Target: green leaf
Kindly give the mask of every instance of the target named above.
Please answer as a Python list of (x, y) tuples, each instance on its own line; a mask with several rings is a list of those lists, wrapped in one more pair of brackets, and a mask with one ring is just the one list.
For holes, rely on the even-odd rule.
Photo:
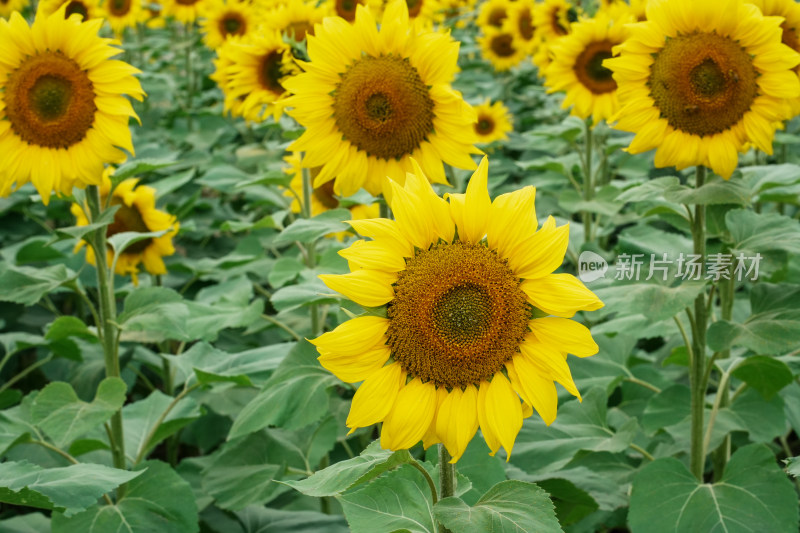
[(300, 428), (322, 418), (326, 411), (325, 407), (328, 403), (327, 389), (341, 382), (322, 367), (316, 359), (317, 355), (316, 349), (307, 340), (297, 344), (266, 383), (258, 395), (244, 407), (234, 422), (228, 437), (230, 439), (245, 435), (271, 425), (292, 429)]
[(623, 202), (657, 201), (661, 199), (665, 191), (675, 186), (679, 186), (679, 178), (670, 176), (652, 179), (644, 182), (643, 184), (634, 186), (624, 191), (617, 196), (616, 201)]
[(106, 378), (99, 385), (94, 399), (90, 404), (80, 400), (70, 384), (63, 382), (55, 382), (48, 385), (36, 396), (31, 409), (32, 419), (60, 448), (66, 447), (69, 443), (110, 419), (112, 415), (121, 408), (125, 400), (126, 385), (120, 378)]
[(783, 399), (779, 396), (773, 396), (770, 400), (766, 400), (754, 389), (747, 389), (738, 396), (731, 405), (720, 410), (717, 419), (714, 430), (722, 430), (723, 434), (732, 431), (746, 431), (749, 435), (750, 441), (768, 443), (785, 432), (786, 424)]
[(83, 321), (76, 317), (68, 316), (61, 316), (51, 323), (45, 335), (45, 339), (52, 341), (55, 340), (60, 340), (75, 336), (89, 340), (96, 341), (97, 337), (91, 332)]
[(174, 290), (162, 287), (142, 287), (131, 291), (125, 299), (122, 313), (117, 318), (123, 332), (123, 338), (143, 342), (159, 342), (170, 339), (185, 341), (190, 340), (187, 330), (187, 322), (189, 311), (181, 295)]
[(249, 231), (267, 228), (278, 228), (277, 224), (272, 216), (266, 215), (255, 221), (251, 221), (229, 220), (222, 223), (220, 229), (224, 231), (231, 231), (235, 233), (243, 231)]
[(577, 486), (572, 482), (566, 479), (556, 478), (552, 478), (540, 481), (536, 484), (548, 493), (553, 503), (559, 524), (566, 526), (577, 522), (599, 509), (599, 505), (590, 494)]
[(50, 519), (41, 513), (36, 512), (23, 515), (19, 515), (5, 520), (0, 520), (0, 530), (4, 533), (42, 533), (50, 530)]
[(151, 171), (175, 165), (177, 161), (166, 159), (143, 158), (141, 159), (128, 161), (118, 167), (111, 177), (113, 183), (117, 184), (126, 179), (138, 176)]
[(264, 299), (257, 299), (245, 305), (220, 302), (212, 305), (189, 301), (185, 303), (189, 313), (187, 318), (186, 331), (187, 340), (202, 340), (210, 342), (216, 340), (219, 334), (223, 329), (247, 327), (260, 320), (264, 310)]
[(352, 533), (374, 533), (378, 531), (394, 532), (405, 531), (412, 533), (436, 533), (437, 529), (430, 489), (422, 474), (411, 465), (404, 465), (399, 468), (375, 480), (363, 487), (339, 497), (345, 516), (351, 528)]
[(793, 457), (785, 460), (787, 465), (786, 472), (796, 478), (800, 477), (800, 457)]
[(276, 464), (269, 451), (269, 442), (262, 433), (254, 433), (242, 438), (230, 441), (224, 444), (220, 453), (215, 458), (212, 464), (203, 471), (202, 486), (204, 491), (215, 498), (218, 507), (229, 510), (240, 510), (250, 505), (264, 505), (288, 489), (275, 481), (280, 478), (286, 468), (281, 464)]
[(143, 474), (132, 480), (128, 485), (124, 497), (113, 505), (94, 506), (81, 513), (69, 517), (61, 513), (53, 513), (52, 533), (107, 533), (111, 532), (140, 533), (195, 533), (199, 531), (199, 520), (193, 493), (189, 484), (185, 481), (166, 464), (156, 461), (150, 461), (138, 466), (134, 475), (145, 469)]
[(111, 468), (97, 464), (76, 464), (65, 467), (45, 469), (33, 463), (8, 461), (0, 464), (0, 502), (61, 511), (67, 517), (82, 511), (95, 504), (98, 498), (119, 486), (139, 476), (142, 472), (132, 472)]
[(243, 528), (243, 533), (349, 533), (349, 529), (342, 515), (329, 515), (311, 511), (283, 510), (264, 507), (252, 506), (236, 513)]
[(244, 386), (253, 386), (253, 380), (262, 382), (266, 380), (270, 372), (278, 367), (281, 362), (295, 345), (295, 343), (280, 343), (238, 353), (228, 353), (217, 349), (207, 343), (200, 342), (179, 356), (165, 356), (172, 362), (174, 367), (179, 368), (184, 375), (194, 372), (200, 383), (207, 383), (223, 381), (229, 381)]
[(790, 253), (800, 253), (800, 221), (774, 213), (762, 214), (744, 209), (738, 209), (727, 212), (725, 222), (731, 236), (733, 247), (736, 251), (747, 252), (753, 255), (758, 252), (763, 252), (775, 250), (783, 250)]
[(646, 433), (651, 434), (662, 428), (680, 423), (689, 413), (689, 407), (691, 393), (689, 387), (681, 384), (676, 384), (658, 393), (650, 398), (641, 417), (642, 428)]
[(151, 232), (132, 232), (134, 231), (117, 233), (107, 239), (108, 244), (110, 245), (117, 255), (117, 256), (122, 253), (130, 246), (140, 241), (158, 238), (166, 234), (170, 229)]
[(649, 322), (656, 322), (670, 318), (680, 312), (693, 302), (705, 286), (705, 282), (684, 282), (677, 286), (670, 287), (652, 283), (640, 283), (629, 285), (623, 285), (617, 284), (595, 290), (596, 295), (605, 303), (605, 308), (612, 312), (616, 311), (620, 316), (638, 314), (645, 316)]
[(671, 202), (693, 205), (727, 204), (750, 205), (750, 189), (740, 180), (735, 179), (727, 180), (717, 179), (704, 184), (699, 188), (676, 185), (671, 187), (664, 191), (664, 198)]
[(378, 441), (373, 441), (358, 457), (338, 462), (322, 470), (315, 472), (312, 476), (300, 481), (284, 481), (284, 483), (309, 496), (322, 497), (337, 496), (354, 486), (364, 483), (402, 464), (413, 461), (407, 450), (393, 451), (381, 449)]
[(267, 278), (271, 286), (275, 288), (281, 287), (294, 280), (300, 272), (304, 269), (304, 265), (300, 261), (295, 258), (289, 257), (280, 257), (275, 263)]
[(57, 288), (75, 279), (77, 275), (63, 265), (57, 265), (46, 267), (36, 267), (14, 266), (7, 262), (1, 262), (0, 267), (0, 301), (12, 302), (28, 306), (36, 304), (42, 297), (53, 292)]
[(466, 476), (472, 484), (471, 488), (460, 496), (468, 505), (472, 505), (490, 488), (496, 484), (507, 479), (503, 461), (498, 457), (489, 455), (490, 451), (482, 435), (477, 435), (472, 440), (457, 464), (457, 473)]
[(350, 220), (351, 216), (349, 210), (345, 209), (334, 209), (322, 213), (309, 219), (297, 219), (284, 229), (272, 242), (276, 245), (287, 244), (295, 242), (312, 242), (328, 234), (346, 230), (350, 227), (341, 221)]
[(720, 481), (714, 484), (700, 483), (681, 462), (673, 458), (662, 458), (646, 465), (634, 480), (630, 505), (629, 520), (632, 533), (673, 533), (677, 531), (726, 531), (730, 533), (741, 533), (757, 531), (782, 532), (798, 531), (798, 512), (797, 499), (792, 485), (775, 462), (774, 454), (763, 445), (750, 445), (736, 451), (728, 464)]
[(278, 312), (287, 311), (305, 305), (309, 305), (315, 303), (332, 303), (337, 301), (340, 296), (333, 292), (318, 279), (312, 281), (299, 284), (286, 286), (279, 289), (273, 294), (270, 300), (272, 304)]
[(470, 507), (461, 498), (449, 497), (438, 502), (434, 508), (436, 517), (449, 529), (454, 533), (473, 533), (477, 531), (503, 533), (540, 533), (563, 532), (555, 515), (554, 507), (547, 493), (535, 484), (514, 480), (508, 480), (499, 483), (486, 492), (476, 504)]
[(176, 173), (157, 181), (148, 183), (149, 186), (156, 190), (156, 198), (161, 198), (169, 193), (178, 189), (191, 181), (194, 177), (196, 169), (193, 167), (185, 171)]
[(81, 239), (90, 232), (106, 227), (112, 223), (115, 215), (120, 206), (110, 206), (98, 216), (95, 222), (87, 225), (56, 228), (54, 230), (55, 236), (46, 244), (51, 245), (62, 240)]
[(765, 356), (750, 356), (737, 366), (732, 373), (733, 376), (745, 382), (749, 386), (758, 391), (764, 398), (768, 400), (784, 387), (792, 382), (793, 376), (791, 369), (784, 362), (774, 358)]

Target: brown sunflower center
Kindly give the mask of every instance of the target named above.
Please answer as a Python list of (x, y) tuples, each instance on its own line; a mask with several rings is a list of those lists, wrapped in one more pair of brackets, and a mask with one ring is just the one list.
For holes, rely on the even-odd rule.
[[(334, 180), (330, 180), (321, 185), (313, 190), (313, 196), (324, 206), (329, 209), (336, 209), (339, 205), (339, 201), (336, 197), (334, 191)], [(317, 172), (322, 167), (316, 167)], [(312, 168), (312, 179), (314, 173)]]
[(89, 11), (87, 5), (82, 2), (78, 0), (74, 0), (69, 2), (65, 10), (65, 18), (69, 18), (72, 14), (77, 14), (81, 15), (82, 19), (87, 19)]
[(233, 12), (229, 12), (219, 20), (219, 30), (222, 35), (226, 37), (232, 35), (241, 35), (245, 33), (246, 29), (246, 22), (240, 13)]
[(187, 6), (192, 6), (198, 3), (201, 0), (175, 0), (177, 4)]
[(475, 123), (475, 131), (480, 135), (486, 135), (490, 134), (494, 131), (495, 127), (495, 122), (492, 117), (486, 116), (479, 116), (479, 120)]
[(313, 35), (313, 26), (308, 20), (301, 20), (292, 22), (285, 27), (283, 33), (287, 36), (292, 37), (297, 42), (303, 41), (306, 37), (306, 35)]
[(0, 4), (4, 5), (8, 4), (10, 0), (0, 0)]
[(487, 20), (488, 24), (495, 27), (502, 27), (502, 23), (507, 17), (507, 13), (505, 8), (499, 7), (495, 7), (490, 13)]
[(109, 12), (113, 15), (118, 17), (122, 17), (126, 15), (130, 12), (131, 6), (131, 0), (111, 0), (109, 3)]
[(18, 68), (9, 74), (4, 92), (6, 107), (5, 111), (14, 132), (23, 140), (29, 144), (52, 148), (66, 148), (82, 140), (93, 124), (96, 107), (94, 101), (95, 95), (92, 84), (84, 70), (73, 60), (58, 52), (47, 51), (26, 58)]
[(594, 94), (601, 94), (614, 91), (618, 87), (612, 76), (612, 71), (606, 68), (602, 64), (603, 61), (612, 57), (612, 47), (616, 44), (606, 40), (589, 43), (577, 57), (573, 67), (576, 76), (581, 83)]
[(424, 4), (424, 0), (406, 0), (407, 5), (410, 18), (416, 18), (420, 13)]
[(337, 15), (343, 18), (349, 22), (351, 22), (355, 20), (356, 9), (360, 2), (356, 0), (336, 0), (335, 7)]
[(283, 78), (282, 61), (282, 53), (278, 51), (271, 51), (261, 57), (260, 64), (258, 71), (258, 76), (261, 86), (277, 95), (281, 95), (286, 91), (279, 81)]
[(400, 273), (395, 286), (395, 298), (388, 304), (388, 342), (394, 358), (406, 372), (438, 386), (458, 387), (488, 379), (501, 370), (504, 364), (514, 356), (527, 330), (531, 312), (525, 295), (519, 288), (520, 280), (515, 277), (505, 261), (500, 260), (495, 252), (480, 244), (456, 243), (442, 243), (421, 251), (408, 261), (406, 269)]
[[(137, 207), (125, 205), (121, 199), (117, 197), (112, 197), (110, 204), (120, 206), (114, 216), (114, 221), (107, 227), (107, 236), (109, 237), (119, 233), (128, 232), (133, 232), (146, 233), (150, 231)], [(152, 241), (152, 238), (147, 238), (130, 245), (125, 249), (125, 253), (135, 254), (143, 252)]]
[(669, 39), (654, 60), (649, 80), (650, 94), (662, 115), (673, 128), (698, 136), (712, 135), (726, 130), (741, 120), (745, 112), (749, 110), (757, 94), (757, 74), (750, 55), (735, 41), (727, 37), (711, 33), (696, 32)]
[(418, 72), (407, 59), (392, 55), (375, 57), (366, 56), (354, 62), (341, 77), (334, 94), (334, 116), (336, 125), (343, 136), (358, 148), (373, 156), (385, 159), (399, 159), (412, 153), (433, 129), (434, 103), (430, 96), (428, 88), (422, 80)]
[(529, 41), (533, 38), (534, 32), (534, 26), (531, 11), (527, 8), (523, 8), (519, 13), (517, 21), (518, 30), (521, 36), (525, 41)]
[(516, 51), (513, 41), (513, 35), (502, 33), (492, 37), (490, 44), (491, 50), (499, 57), (504, 58), (509, 57), (514, 55)]
[(569, 33), (569, 25), (577, 20), (577, 12), (573, 7), (566, 10), (559, 8), (555, 8), (551, 15), (550, 21), (553, 32), (557, 35), (565, 35)]

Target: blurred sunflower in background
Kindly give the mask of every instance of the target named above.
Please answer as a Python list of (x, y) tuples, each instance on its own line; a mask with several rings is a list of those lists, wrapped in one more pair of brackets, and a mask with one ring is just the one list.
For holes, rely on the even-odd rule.
[(615, 118), (617, 128), (636, 134), (627, 151), (635, 154), (656, 148), (655, 163), (656, 167), (675, 166), (679, 169), (694, 165), (705, 165), (724, 178), (728, 179), (738, 164), (738, 153), (751, 144), (768, 154), (772, 154), (772, 140), (778, 123), (788, 118), (788, 107), (783, 100), (800, 97), (800, 80), (793, 70), (800, 62), (800, 55), (782, 42), (781, 18), (763, 16), (756, 6), (737, 0), (725, 0), (721, 3), (694, 3), (689, 0), (651, 0), (647, 6), (647, 21), (630, 26), (631, 36), (619, 47), (620, 56), (603, 62), (612, 72), (617, 83), (621, 107)]
[[(109, 166), (103, 173), (100, 191), (102, 205), (119, 206), (114, 215), (114, 220), (107, 228), (107, 237), (124, 232), (134, 232), (145, 233), (167, 231), (163, 236), (151, 237), (135, 242), (124, 250), (116, 259), (115, 272), (121, 276), (130, 275), (134, 284), (138, 284), (139, 265), (143, 264), (146, 271), (154, 275), (166, 274), (166, 268), (162, 257), (174, 254), (175, 250), (171, 240), (179, 231), (179, 224), (174, 216), (156, 208), (156, 190), (150, 187), (138, 184), (138, 178), (126, 179), (117, 185), (111, 193), (111, 177), (115, 169)], [(84, 208), (79, 204), (73, 203), (70, 210), (77, 220), (75, 225), (84, 226), (89, 224)], [(86, 259), (89, 264), (95, 265), (95, 254), (93, 248), (86, 246)], [(113, 264), (113, 252), (109, 246), (108, 253), (108, 265)], [(85, 246), (86, 241), (80, 241), (75, 248), (75, 253)]]
[(192, 24), (201, 16), (205, 7), (206, 0), (161, 0), (161, 17), (171, 17), (183, 24)]
[(544, 0), (544, 2), (535, 4), (533, 12), (534, 36), (534, 46), (536, 50), (532, 58), (534, 64), (539, 68), (540, 76), (552, 60), (550, 47), (557, 39), (570, 33), (572, 23), (577, 21), (581, 11), (567, 0)]
[(326, 3), (329, 11), (329, 15), (333, 16), (337, 16), (342, 18), (349, 22), (353, 22), (355, 20), (356, 10), (358, 5), (366, 5), (369, 3), (365, 0), (328, 0)]
[(108, 22), (115, 34), (121, 35), (126, 28), (133, 28), (147, 17), (140, 0), (105, 0), (101, 8), (100, 13)]
[(412, 170), (411, 158), (416, 159), (434, 182), (446, 183), (443, 162), (462, 168), (475, 168), (470, 154), (479, 152), (473, 145), (475, 138), (472, 128), (475, 112), (450, 85), (456, 71), (459, 43), (441, 32), (411, 32), (405, 1), (398, 0), (388, 5), (380, 32), (371, 13), (360, 5), (353, 25), (340, 18), (330, 17), (317, 27), (317, 34), (308, 38), (309, 62), (300, 65), (306, 71), (285, 81), (284, 86), (293, 96), (287, 99), (288, 113), (307, 129), (291, 146), (290, 150), (304, 152), (303, 167), (321, 167), (314, 183), (315, 188), (335, 178), (334, 189), (339, 196), (350, 196), (364, 186), (373, 195), (380, 194), (385, 176), (402, 182), (407, 171)]
[(24, 9), (29, 5), (29, 0), (0, 0), (0, 18), (8, 19), (13, 12), (20, 12)]
[(477, 41), (480, 47), (483, 58), (490, 62), (496, 71), (501, 72), (506, 71), (520, 64), (528, 54), (524, 44), (516, 40), (513, 33), (504, 29), (498, 29), (491, 27), (485, 27), (484, 34), (478, 37)]
[(515, 0), (511, 5), (508, 19), (505, 23), (508, 29), (514, 36), (516, 42), (524, 48), (528, 54), (532, 54), (536, 48), (535, 31), (533, 20), (533, 14), (534, 4), (533, 0)]
[(509, 13), (515, 3), (509, 0), (485, 0), (480, 6), (476, 23), (482, 30), (487, 27), (501, 28), (505, 20), (509, 18)]
[(144, 94), (138, 80), (132, 76), (140, 71), (121, 61), (109, 59), (122, 51), (109, 45), (112, 41), (98, 36), (103, 19), (80, 22), (77, 17), (65, 18), (65, 4), (49, 17), (41, 10), (30, 27), (18, 12), (12, 14), (9, 21), (0, 18), (0, 48), (3, 52), (0, 62), (0, 161), (0, 195), (8, 195), (10, 191), (31, 181), (47, 205), (52, 192), (69, 194), (73, 188), (99, 183), (105, 163), (124, 161), (127, 156), (120, 148), (134, 154), (128, 119), (138, 118), (125, 94), (142, 101)]
[(314, 2), (306, 2), (302, 0), (290, 0), (266, 12), (263, 17), (262, 21), (266, 28), (277, 30), (287, 38), (292, 38), (296, 42), (302, 42), (310, 35), (314, 35), (314, 25), (320, 22), (327, 14), (324, 6), (317, 7)]
[(523, 420), (534, 408), (548, 425), (555, 420), (558, 399), (554, 381), (579, 398), (567, 361), (567, 352), (584, 358), (599, 351), (587, 328), (570, 319), (579, 310), (596, 310), (604, 304), (573, 275), (551, 273), (561, 265), (568, 243), (568, 226), (557, 227), (552, 216), (538, 230), (534, 207), (535, 189), (529, 186), (491, 200), (487, 191), (488, 160), (484, 159), (467, 186), (466, 194), (450, 194), (449, 203), (436, 195), (419, 167), (407, 177), (404, 187), (392, 181), (389, 201), (396, 220), (380, 219), (349, 222), (358, 233), (374, 240), (357, 242), (339, 253), (352, 265), (350, 274), (320, 276), (327, 286), (365, 307), (386, 306), (386, 317), (362, 315), (311, 341), (318, 348), (320, 364), (345, 382), (363, 382), (353, 398), (347, 424), (352, 430), (382, 422), (381, 447), (392, 450), (407, 449), (423, 439), (425, 447), (441, 441), (457, 462), (479, 427), (493, 455), (501, 446), (510, 454)]
[(215, 0), (209, 2), (200, 23), (203, 40), (207, 47), (216, 50), (229, 38), (233, 36), (243, 37), (256, 30), (257, 23), (253, 8), (249, 3), (239, 0)]
[(548, 88), (548, 93), (562, 91), (566, 93), (562, 106), (563, 109), (571, 108), (571, 114), (584, 119), (591, 116), (595, 124), (601, 120), (607, 120), (618, 110), (617, 85), (609, 69), (603, 66), (603, 60), (613, 57), (613, 49), (624, 41), (628, 34), (625, 24), (635, 21), (632, 15), (614, 21), (604, 12), (598, 12), (593, 19), (584, 18), (572, 25), (570, 34), (557, 40), (551, 45), (552, 61), (544, 71), (545, 84)]
[(506, 106), (500, 101), (491, 104), (488, 98), (484, 102), (474, 107), (477, 117), (474, 127), (479, 143), (489, 143), (502, 140), (507, 140), (509, 132), (513, 131), (513, 126), (511, 120), (511, 116)]
[(37, 15), (40, 13), (45, 16), (49, 16), (60, 10), (61, 6), (65, 6), (64, 14), (64, 18), (68, 18), (74, 14), (79, 14), (83, 20), (93, 19), (101, 16), (99, 7), (98, 0), (41, 0), (37, 7)]

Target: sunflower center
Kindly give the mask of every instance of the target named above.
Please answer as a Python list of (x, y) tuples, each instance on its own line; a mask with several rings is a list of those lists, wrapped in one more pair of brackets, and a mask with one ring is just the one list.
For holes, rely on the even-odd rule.
[(85, 20), (88, 16), (88, 7), (84, 3), (77, 0), (72, 0), (67, 6), (65, 10), (65, 18), (69, 18), (72, 14), (79, 14)]
[(282, 64), (282, 53), (277, 51), (272, 51), (261, 57), (261, 65), (258, 71), (259, 81), (262, 87), (278, 95), (282, 95), (285, 91), (279, 80), (283, 77)]
[(516, 50), (513, 45), (513, 36), (503, 33), (505, 34), (499, 34), (493, 37), (490, 45), (493, 52), (498, 56), (503, 58), (513, 56)]
[[(122, 199), (113, 196), (109, 204), (121, 206), (116, 211), (113, 222), (107, 227), (107, 236), (109, 237), (122, 232), (133, 232), (146, 233), (150, 231), (138, 209), (124, 204)], [(152, 238), (147, 238), (130, 245), (125, 249), (125, 253), (132, 253), (130, 254), (142, 253), (152, 241)]]
[(413, 152), (433, 129), (434, 103), (418, 72), (408, 60), (394, 55), (376, 57), (366, 56), (354, 62), (341, 77), (334, 94), (334, 116), (337, 127), (344, 137), (361, 150), (383, 159), (399, 159)]
[(356, 0), (336, 0), (336, 11), (337, 15), (343, 18), (349, 22), (352, 22), (355, 18), (355, 14), (357, 6), (359, 2)]
[(300, 21), (296, 21), (289, 24), (284, 28), (284, 34), (293, 38), (296, 42), (300, 42), (305, 39), (307, 34), (313, 35), (313, 27), (309, 21), (302, 20)]
[(329, 209), (334, 209), (339, 206), (339, 202), (334, 193), (334, 180), (330, 180), (318, 187), (314, 188), (313, 195), (322, 205)]
[(131, 0), (111, 0), (109, 4), (109, 12), (113, 15), (119, 17), (124, 16), (128, 14), (131, 8)]
[(589, 43), (581, 53), (577, 57), (573, 68), (577, 78), (585, 87), (595, 94), (601, 94), (614, 91), (617, 87), (616, 83), (612, 77), (612, 71), (601, 65), (604, 60), (613, 57), (612, 50), (614, 43), (607, 40)]
[(228, 13), (219, 21), (219, 30), (224, 36), (235, 35), (241, 35), (245, 33), (246, 29), (246, 22), (240, 14), (236, 13)]
[(557, 8), (553, 10), (551, 17), (551, 29), (558, 35), (565, 35), (569, 33), (569, 28), (570, 24), (577, 21), (577, 11), (573, 8), (569, 8), (567, 11)]
[(477, 133), (483, 135), (487, 135), (493, 132), (495, 125), (494, 120), (489, 117), (480, 117), (476, 124), (475, 129)]
[(420, 251), (407, 262), (406, 269), (400, 273), (395, 286), (395, 298), (388, 306), (389, 325), (387, 335), (392, 354), (406, 372), (438, 386), (459, 387), (485, 380), (500, 371), (505, 363), (513, 357), (528, 328), (530, 309), (525, 295), (519, 288), (520, 280), (515, 277), (505, 261), (500, 260), (495, 252), (480, 244), (474, 245), (457, 241), (453, 243), (441, 243)]
[(519, 17), (517, 23), (520, 34), (525, 41), (529, 41), (533, 38), (534, 32), (534, 27), (531, 13), (529, 9), (525, 9), (519, 13)]
[(29, 57), (15, 70), (8, 75), (5, 91), (6, 114), (13, 130), (21, 139), (29, 144), (52, 148), (66, 148), (82, 140), (93, 124), (96, 107), (94, 101), (95, 95), (92, 84), (84, 70), (73, 60), (58, 52), (48, 52)]
[(488, 24), (492, 26), (498, 27), (502, 27), (502, 23), (507, 17), (507, 13), (505, 8), (499, 7), (493, 9), (490, 13), (488, 17)]
[(418, 16), (421, 11), (424, 4), (424, 0), (406, 0), (407, 5), (410, 18), (414, 18)]
[(674, 129), (701, 136), (711, 135), (725, 131), (738, 122), (750, 108), (757, 94), (757, 74), (750, 55), (736, 42), (727, 37), (711, 33), (696, 33), (680, 35), (667, 41), (653, 63), (649, 80), (650, 94), (662, 115)]

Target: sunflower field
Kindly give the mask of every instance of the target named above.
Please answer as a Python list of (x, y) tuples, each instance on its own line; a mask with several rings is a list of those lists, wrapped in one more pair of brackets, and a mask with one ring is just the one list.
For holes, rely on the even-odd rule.
[(800, 489), (800, 2), (788, 0), (41, 0), (0, 0), (0, 533), (797, 533)]

